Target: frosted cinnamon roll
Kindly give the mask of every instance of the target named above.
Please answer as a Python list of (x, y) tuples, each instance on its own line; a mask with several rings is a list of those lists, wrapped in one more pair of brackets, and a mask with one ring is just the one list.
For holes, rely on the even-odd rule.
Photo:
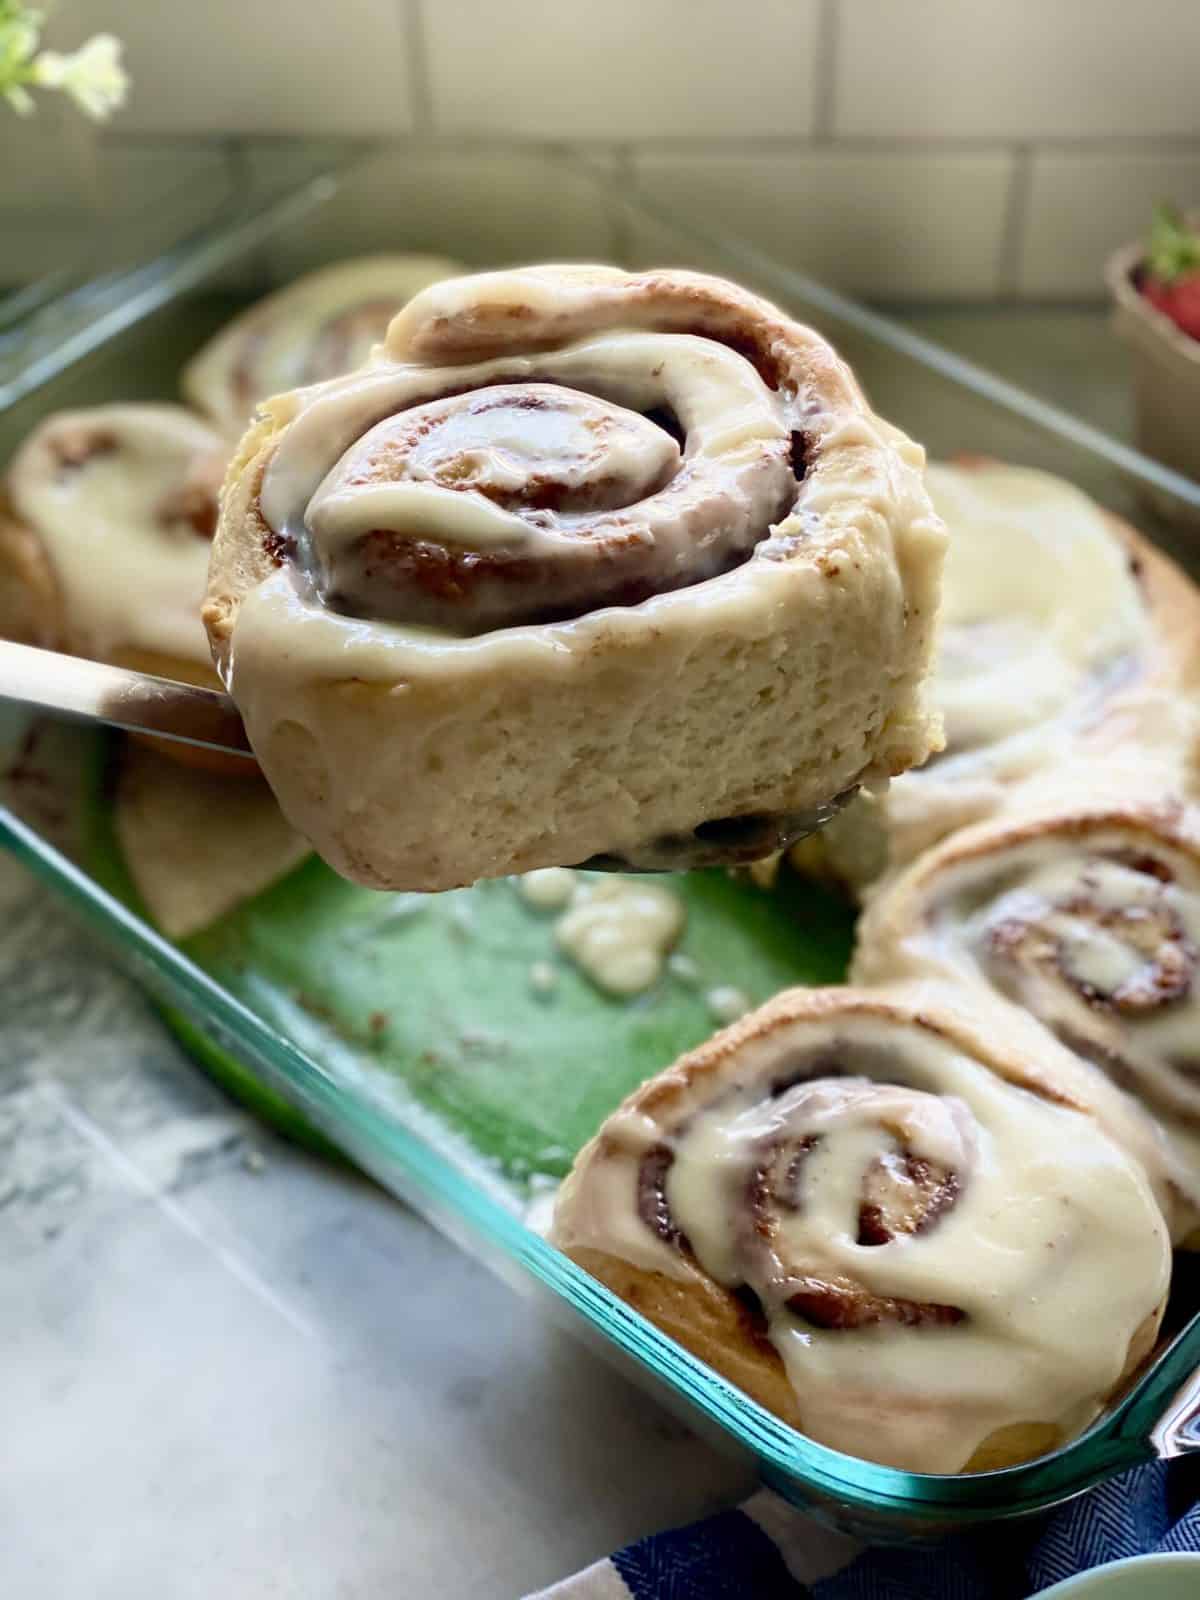
[(260, 300), (221, 329), (184, 367), (181, 382), (186, 399), (225, 433), (237, 438), (245, 429), (260, 399), (336, 376), (361, 366), (385, 333), (391, 317), (419, 290), (462, 269), (443, 258), (401, 254), (383, 254), (346, 260), (317, 270)]
[[(1140, 709), (1194, 687), (1200, 670), (1200, 598), (1190, 580), (1137, 533), (1071, 485), (1049, 474), (979, 459), (928, 467), (928, 490), (951, 535), (945, 570), (942, 631), (930, 695), (945, 717), (945, 750), (879, 796), (861, 800), (798, 861), (825, 865), (855, 888), (862, 888), (888, 868), (902, 865), (953, 829), (995, 813), (1015, 786), (1055, 765), (1084, 760), (1120, 721), (1119, 737), (1137, 737)], [(1194, 781), (1195, 749), (1184, 734), (1176, 740), (1177, 773)]]
[(979, 1022), (953, 998), (918, 986), (874, 992), (850, 989), (789, 990), (636, 1089), (581, 1153), (559, 1196), (551, 1236), (578, 1264), (790, 1425), (841, 1451), (912, 1471), (944, 1473), (1000, 1467), (1051, 1449), (1090, 1422), (1148, 1352), (1156, 1335), (1168, 1282), (1170, 1244), (1144, 1173), (1038, 1059)]
[(54, 593), (56, 643), (73, 653), (191, 682), (216, 682), (199, 611), (204, 592), (211, 541), (217, 519), (217, 498), (228, 447), (212, 429), (180, 407), (150, 404), (105, 406), (53, 414), (39, 425), (17, 451), (8, 470), (7, 486), (15, 523), (31, 552), (36, 550)]
[(957, 978), (985, 988), (1035, 1019), (1072, 1053), (1141, 1105), (1163, 1131), (1158, 1163), (1177, 1194), (1174, 1233), (1186, 1234), (1200, 1215), (1200, 835), (1195, 815), (1173, 804), (1123, 805), (1097, 800), (1067, 809), (994, 821), (961, 831), (924, 856), (882, 891), (861, 921), (853, 975), (864, 982), (928, 975)]
[(394, 320), (377, 362), (360, 373), (271, 401), (235, 456), (214, 552), (204, 620), (259, 759), (291, 820), (341, 873), (376, 887), (439, 890), (490, 876), (608, 856), (637, 867), (668, 868), (703, 851), (766, 855), (797, 818), (818, 820), (845, 790), (923, 759), (938, 737), (922, 699), (944, 535), (921, 486), (922, 451), (869, 411), (851, 374), (820, 337), (734, 285), (688, 273), (549, 266), (450, 281), (424, 291)]

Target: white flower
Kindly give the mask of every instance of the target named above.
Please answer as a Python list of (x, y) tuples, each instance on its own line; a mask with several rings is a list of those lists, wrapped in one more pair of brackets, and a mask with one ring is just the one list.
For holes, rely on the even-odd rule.
[(43, 51), (33, 63), (33, 81), (40, 86), (64, 90), (88, 116), (102, 120), (124, 103), (130, 81), (121, 63), (121, 41), (109, 34), (97, 34), (72, 54)]

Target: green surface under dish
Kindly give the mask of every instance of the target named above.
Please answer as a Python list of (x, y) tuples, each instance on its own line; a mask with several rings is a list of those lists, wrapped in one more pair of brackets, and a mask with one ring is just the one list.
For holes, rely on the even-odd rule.
[[(846, 973), (853, 914), (843, 902), (784, 871), (771, 891), (721, 872), (697, 872), (664, 879), (686, 906), (686, 925), (678, 947), (699, 973), (685, 981), (668, 970), (651, 990), (629, 1001), (605, 996), (555, 950), (554, 915), (530, 908), (511, 879), (437, 895), (385, 894), (347, 884), (314, 856), (275, 885), (181, 945), (188, 955), (272, 1025), (318, 1059), (332, 1051), (376, 1093), (397, 1089), (511, 1180), (521, 1183), (534, 1174), (562, 1176), (576, 1152), (629, 1090), (715, 1030), (705, 991), (732, 985), (757, 1004), (788, 985), (836, 982)], [(172, 1012), (166, 1016), (184, 1043), (229, 1089), (291, 1133), (319, 1139), (269, 1090)], [(120, 855), (101, 767), (96, 774), (86, 849), (88, 870), (126, 903), (143, 912)], [(529, 974), (538, 961), (552, 964), (557, 980), (549, 994), (536, 993)]]

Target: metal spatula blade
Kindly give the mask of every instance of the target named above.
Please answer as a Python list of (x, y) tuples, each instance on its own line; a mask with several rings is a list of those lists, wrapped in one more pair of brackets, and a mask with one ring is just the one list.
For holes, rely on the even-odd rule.
[(18, 703), (73, 720), (100, 723), (252, 759), (243, 724), (232, 699), (222, 692), (0, 639), (0, 700)]
[[(253, 758), (235, 703), (226, 693), (0, 639), (0, 701), (10, 701), (73, 720), (104, 724), (249, 759)], [(703, 867), (742, 865), (784, 849), (825, 825), (856, 792), (848, 789), (824, 805), (797, 814), (725, 818), (704, 822), (688, 834), (651, 841), (630, 856), (600, 855), (579, 864), (588, 869), (619, 872), (677, 872)]]

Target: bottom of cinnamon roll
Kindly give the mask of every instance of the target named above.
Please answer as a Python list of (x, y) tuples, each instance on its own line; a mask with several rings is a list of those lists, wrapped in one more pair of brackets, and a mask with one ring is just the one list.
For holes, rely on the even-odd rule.
[(1154, 1345), (1169, 1282), (1170, 1250), (1164, 1219), (1144, 1173), (1023, 1041), (1015, 1048), (955, 990), (925, 985), (876, 990), (789, 990), (640, 1086), (581, 1153), (558, 1199), (551, 1237), (568, 1255), (671, 1336), (790, 1425), (835, 1449), (902, 1469), (939, 1474), (992, 1469), (1040, 1455), (1078, 1433), (1117, 1394)]
[(660, 835), (620, 852), (596, 855), (577, 865), (593, 869), (656, 873), (750, 864), (778, 854), (817, 832), (842, 811), (858, 792), (857, 785), (825, 802), (801, 811), (755, 813), (708, 819), (687, 832)]
[(136, 740), (124, 745), (113, 800), (113, 824), (124, 862), (152, 923), (171, 939), (185, 939), (270, 887), (309, 855), (307, 844), (287, 825), (262, 777), (230, 785), (222, 776), (188, 769)]

